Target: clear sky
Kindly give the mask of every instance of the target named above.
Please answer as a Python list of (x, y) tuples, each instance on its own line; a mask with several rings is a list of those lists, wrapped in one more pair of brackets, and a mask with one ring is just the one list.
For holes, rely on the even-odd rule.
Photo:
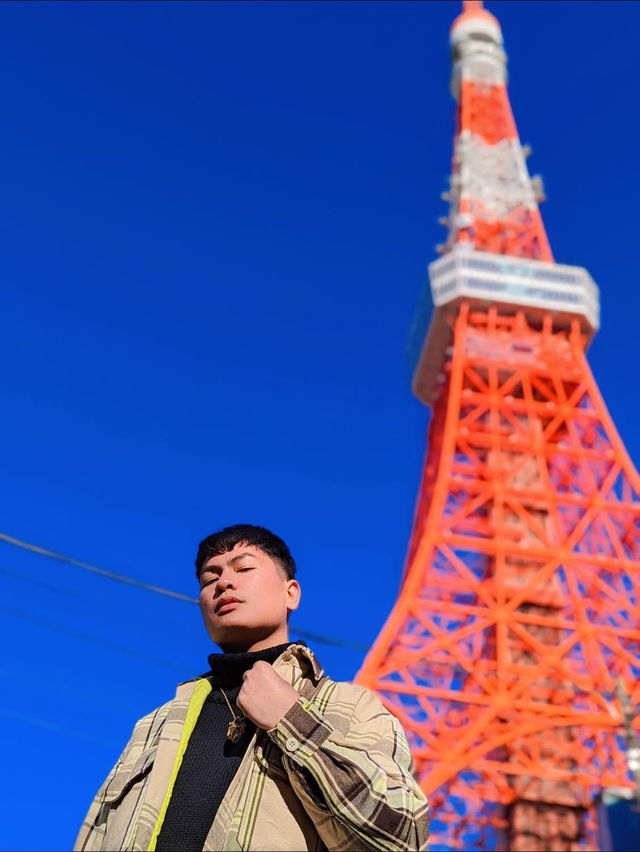
[[(193, 561), (198, 540), (229, 522), (260, 522), (284, 537), (298, 562), (304, 600), (293, 625), (354, 644), (343, 648), (309, 641), (333, 677), (352, 678), (397, 596), (421, 469), (428, 412), (411, 394), (404, 347), (425, 270), (444, 234), (438, 224), (451, 154), (454, 104), (449, 94), (448, 29), (459, 3), (57, 3), (0, 3), (0, 351), (2, 532), (142, 580), (195, 596)], [(1, 849), (69, 849), (90, 799), (115, 760), (136, 719), (172, 696), (176, 682), (206, 670), (210, 645), (193, 604), (160, 598), (0, 544), (0, 606), (3, 635)], [(595, 374), (631, 456), (640, 460), (635, 358), (639, 311), (637, 40), (640, 5), (626, 2), (488, 2), (502, 22), (510, 62), (510, 92), (522, 140), (534, 147), (529, 166), (543, 175), (549, 200), (541, 207), (556, 259), (588, 267), (602, 290), (602, 328), (589, 352)]]

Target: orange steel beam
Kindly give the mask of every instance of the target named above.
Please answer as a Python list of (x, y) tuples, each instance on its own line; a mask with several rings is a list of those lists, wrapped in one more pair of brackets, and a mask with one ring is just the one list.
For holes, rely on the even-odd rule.
[[(453, 324), (453, 346), (446, 366), (446, 391), (435, 405), (430, 448), (425, 466), (408, 563), (400, 596), (356, 680), (376, 691), (407, 728), (422, 788), (433, 797), (436, 836), (453, 848), (468, 841), (469, 829), (491, 833), (523, 825), (527, 794), (537, 807), (547, 801), (554, 814), (573, 813), (581, 826), (581, 848), (595, 848), (595, 824), (589, 807), (601, 786), (632, 786), (619, 734), (622, 714), (615, 692), (615, 679), (621, 675), (633, 702), (640, 702), (640, 480), (612, 423), (583, 354), (584, 337), (576, 330), (554, 329), (553, 318), (533, 328), (522, 315), (474, 309), (464, 302)], [(537, 355), (515, 346), (506, 360), (498, 337), (506, 332), (516, 344), (527, 343)], [(457, 813), (460, 829), (458, 840), (450, 833)], [(510, 820), (503, 808), (521, 802)], [(523, 835), (515, 833), (512, 848), (522, 848)], [(480, 362), (475, 349), (481, 342), (486, 356)], [(574, 468), (569, 478), (562, 472), (567, 464)], [(493, 802), (497, 810), (489, 814), (486, 803)]]
[[(584, 271), (555, 265), (538, 205), (543, 196), (540, 178), (530, 179), (506, 87), (506, 57), (500, 24), (479, 0), (467, 0), (451, 28), (452, 88), (457, 104), (446, 241), (438, 250), (453, 256), (430, 267), (435, 309), (413, 382), (419, 397), (433, 406), (429, 442), (400, 595), (356, 680), (376, 691), (407, 729), (418, 775), (433, 804), (432, 842), (449, 848), (596, 849), (596, 827), (593, 800), (603, 786), (632, 786), (622, 737), (623, 709), (615, 690), (621, 677), (633, 703), (640, 702), (640, 481), (603, 402), (583, 352), (598, 323), (597, 290)], [(486, 253), (529, 259), (524, 262), (491, 262)]]

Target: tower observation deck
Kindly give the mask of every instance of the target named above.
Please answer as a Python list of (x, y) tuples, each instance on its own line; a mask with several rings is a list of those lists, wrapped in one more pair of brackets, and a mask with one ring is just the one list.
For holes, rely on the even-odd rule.
[(538, 206), (543, 196), (540, 178), (530, 178), (507, 94), (506, 61), (499, 21), (478, 2), (466, 2), (451, 28), (452, 91), (458, 105), (445, 240), (429, 269), (430, 289), (419, 308), (412, 333), (413, 391), (433, 409), (427, 452), (401, 591), (356, 680), (375, 691), (406, 727), (419, 779), (432, 804), (432, 849), (597, 850), (596, 802), (604, 787), (632, 792), (640, 782), (640, 768), (632, 759), (640, 725), (627, 709), (640, 703), (640, 479), (618, 435), (589, 368), (584, 352), (599, 325), (599, 289), (584, 268), (555, 263)]

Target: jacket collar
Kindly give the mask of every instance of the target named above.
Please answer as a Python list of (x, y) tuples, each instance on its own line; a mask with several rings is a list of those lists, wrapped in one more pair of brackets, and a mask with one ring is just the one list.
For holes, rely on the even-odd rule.
[(316, 683), (324, 676), (324, 670), (311, 649), (304, 644), (298, 643), (293, 643), (277, 658), (273, 664), (276, 671), (280, 671), (287, 664), (300, 669), (302, 677), (308, 677)]
[[(316, 685), (324, 675), (324, 670), (320, 663), (311, 649), (303, 643), (294, 642), (274, 661), (273, 666), (279, 674), (291, 668), (300, 670), (301, 675), (310, 678)], [(178, 688), (211, 675), (207, 672), (179, 683)]]

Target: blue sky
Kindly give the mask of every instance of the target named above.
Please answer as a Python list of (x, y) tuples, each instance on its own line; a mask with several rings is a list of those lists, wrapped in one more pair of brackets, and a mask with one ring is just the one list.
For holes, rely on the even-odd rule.
[[(304, 599), (294, 625), (365, 647), (373, 641), (397, 595), (423, 459), (428, 412), (411, 394), (404, 347), (427, 265), (443, 235), (438, 223), (451, 154), (454, 104), (449, 94), (448, 29), (459, 3), (7, 3), (0, 4), (0, 259), (2, 275), (0, 323), (2, 487), (2, 532), (157, 585), (195, 595), (193, 560), (198, 540), (229, 522), (266, 524), (287, 540), (299, 564)], [(211, 647), (194, 606), (132, 589), (0, 543), (0, 608), (3, 617), (2, 792), (1, 849), (70, 848), (91, 796), (114, 761), (137, 718), (171, 696), (176, 682), (204, 670)], [(602, 327), (589, 353), (596, 377), (632, 458), (640, 459), (633, 361), (639, 311), (637, 103), (639, 4), (613, 2), (489, 2), (501, 20), (510, 61), (510, 92), (522, 140), (534, 147), (529, 166), (543, 175), (549, 201), (541, 208), (557, 260), (587, 266), (602, 290)], [(311, 643), (332, 676), (349, 679), (357, 672), (365, 651)]]

